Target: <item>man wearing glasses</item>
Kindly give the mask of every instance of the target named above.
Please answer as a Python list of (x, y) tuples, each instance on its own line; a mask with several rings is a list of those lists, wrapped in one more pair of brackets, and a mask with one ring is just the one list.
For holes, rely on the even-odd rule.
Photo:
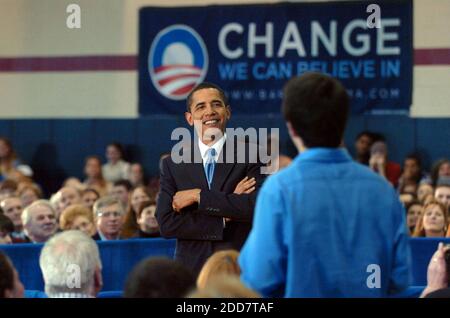
[(94, 216), (97, 233), (93, 237), (94, 240), (99, 240), (103, 241), (110, 240), (115, 240), (120, 239), (120, 233), (122, 229), (124, 218), (124, 211), (122, 206), (119, 200), (109, 196), (100, 199), (96, 201), (93, 208), (94, 212)]

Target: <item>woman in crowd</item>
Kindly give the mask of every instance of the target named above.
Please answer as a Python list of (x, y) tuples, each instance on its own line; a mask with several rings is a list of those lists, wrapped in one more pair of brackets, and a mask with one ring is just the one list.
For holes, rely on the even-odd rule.
[(94, 223), (93, 215), (92, 211), (88, 208), (80, 204), (74, 204), (65, 209), (62, 213), (60, 217), (60, 228), (63, 230), (79, 230), (91, 237), (96, 234), (96, 229)]
[(86, 207), (91, 211), (93, 211), (93, 208), (94, 204), (100, 197), (99, 193), (94, 189), (90, 188), (88, 188), (81, 192), (81, 198), (82, 204)]
[(17, 156), (9, 139), (0, 136), (0, 182), (4, 179), (11, 179), (17, 181), (25, 176), (30, 178), (33, 174), (32, 169), (27, 165), (22, 164), (20, 160)]
[(147, 188), (143, 186), (139, 186), (132, 191), (130, 198), (130, 202), (128, 210), (126, 214), (123, 228), (122, 232), (121, 237), (126, 238), (130, 238), (135, 236), (139, 229), (137, 222), (137, 212), (141, 203), (145, 201), (149, 201), (153, 199)]
[(116, 181), (123, 179), (128, 179), (130, 171), (130, 164), (123, 159), (124, 152), (121, 144), (114, 142), (107, 145), (106, 153), (107, 163), (102, 166), (102, 172), (104, 177), (106, 181), (113, 183)]
[(111, 188), (111, 184), (106, 181), (103, 176), (101, 166), (101, 161), (99, 157), (95, 156), (87, 156), (84, 170), (86, 177), (84, 184), (86, 187), (95, 189), (102, 197), (107, 194)]
[(417, 197), (419, 201), (423, 204), (429, 196), (433, 196), (434, 189), (433, 188), (430, 183), (429, 183), (426, 181), (421, 181), (419, 186), (417, 190)]
[(433, 167), (431, 171), (431, 184), (434, 188), (435, 187), (439, 178), (445, 176), (450, 177), (450, 160), (445, 158), (441, 159), (434, 163)]
[(417, 223), (413, 236), (416, 237), (445, 237), (448, 225), (447, 210), (445, 206), (436, 200), (432, 199), (427, 202), (424, 206), (422, 210), (422, 214)]

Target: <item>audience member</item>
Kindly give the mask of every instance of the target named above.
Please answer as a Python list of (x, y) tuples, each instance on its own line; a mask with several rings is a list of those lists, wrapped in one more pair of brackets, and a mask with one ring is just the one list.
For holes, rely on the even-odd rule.
[[(350, 105), (350, 99), (344, 86), (337, 80), (325, 74), (309, 72), (288, 81), (284, 89), (282, 108), (290, 136), (300, 153), (290, 166), (267, 179), (258, 195), (252, 229), (239, 257), (239, 264), (242, 272), (241, 279), (246, 285), (267, 297), (383, 297), (400, 292), (409, 286), (410, 270), (410, 250), (406, 222), (406, 214), (394, 188), (368, 168), (354, 162), (342, 146)], [(378, 264), (378, 271), (384, 273), (378, 288), (372, 288), (367, 284), (369, 264)]]
[(9, 244), (13, 243), (11, 236), (11, 233), (14, 232), (14, 225), (11, 220), (2, 213), (0, 213), (0, 244)]
[(131, 272), (128, 277), (125, 285), (124, 294), (124, 298), (182, 298), (195, 287), (195, 277), (190, 271), (177, 261), (171, 259), (157, 257), (159, 258), (148, 258), (140, 262)]
[(370, 154), (370, 150), (373, 143), (373, 136), (371, 132), (369, 131), (361, 131), (363, 132), (359, 133), (355, 141), (354, 148), (355, 146), (355, 161), (368, 166), (369, 164)]
[(436, 187), (439, 178), (442, 177), (450, 177), (450, 160), (446, 158), (438, 160), (434, 163), (432, 168), (431, 171), (431, 186)]
[(123, 226), (124, 212), (122, 205), (119, 200), (109, 196), (100, 198), (95, 204), (93, 209), (95, 225), (96, 225), (97, 233), (93, 238), (96, 240), (115, 240), (120, 239), (120, 235)]
[(187, 295), (187, 298), (261, 298), (260, 294), (244, 285), (239, 279), (239, 278), (233, 275), (232, 276), (226, 275), (219, 275), (213, 277), (209, 283), (203, 288), (199, 288), (193, 292)]
[(1, 201), (6, 198), (13, 196), (16, 196), (18, 185), (16, 181), (7, 179), (2, 182), (0, 182), (0, 201)]
[(197, 279), (197, 288), (200, 290), (205, 289), (211, 281), (213, 279), (221, 275), (236, 276), (239, 280), (239, 276), (241, 273), (238, 262), (239, 252), (235, 250), (224, 250), (216, 252), (210, 256), (203, 266), (201, 270)]
[(129, 206), (130, 196), (131, 192), (133, 188), (129, 180), (123, 179), (122, 179), (115, 182), (114, 182), (111, 195), (117, 199), (121, 202), (125, 210), (127, 211)]
[(145, 201), (140, 204), (137, 213), (137, 218), (138, 232), (136, 233), (136, 237), (145, 238), (160, 237), (159, 225), (155, 216), (156, 206), (156, 200), (148, 200), (150, 201)]
[(16, 180), (23, 176), (32, 177), (33, 173), (32, 169), (27, 165), (23, 164), (17, 155), (13, 148), (12, 144), (9, 139), (4, 137), (0, 137), (0, 182), (4, 179), (9, 179)]
[(99, 157), (95, 156), (87, 156), (86, 160), (84, 172), (85, 172), (86, 178), (83, 184), (87, 187), (95, 189), (99, 193), (101, 197), (108, 194), (112, 185), (105, 180), (102, 174), (101, 161)]
[(102, 172), (104, 177), (106, 181), (113, 183), (119, 180), (124, 179), (128, 179), (130, 172), (130, 164), (123, 159), (124, 153), (122, 145), (116, 142), (108, 144), (106, 152), (107, 163), (102, 166)]
[(402, 174), (399, 179), (398, 185), (399, 193), (416, 193), (420, 181), (426, 177), (425, 173), (422, 170), (422, 166), (420, 158), (418, 154), (414, 153), (408, 155), (404, 160)]
[(122, 234), (122, 238), (129, 238), (135, 236), (139, 229), (137, 222), (137, 213), (139, 206), (143, 201), (148, 201), (153, 199), (145, 186), (139, 186), (133, 190), (130, 197), (130, 202), (129, 207), (126, 214)]
[(145, 176), (143, 166), (139, 163), (132, 163), (130, 167), (130, 171), (129, 180), (134, 188), (141, 186), (145, 186), (146, 184)]
[(94, 220), (92, 210), (85, 206), (80, 204), (75, 204), (66, 208), (62, 213), (59, 222), (61, 230), (79, 230), (83, 232), (90, 237), (94, 236), (96, 233), (96, 229), (94, 224)]
[(88, 188), (81, 192), (81, 200), (82, 204), (86, 207), (91, 211), (93, 211), (93, 207), (95, 203), (100, 197), (99, 193), (94, 189), (90, 188)]
[[(81, 203), (81, 199), (80, 192), (75, 188), (70, 186), (66, 186), (57, 191), (61, 193), (61, 197), (59, 201), (60, 209), (59, 209), (61, 212), (71, 205), (75, 204), (79, 204)], [(59, 220), (59, 214), (57, 214), (57, 220)]]
[[(46, 242), (41, 252), (39, 263), (42, 271), (45, 285), (45, 291), (48, 297), (53, 298), (91, 298), (95, 297), (102, 287), (101, 261), (97, 244), (88, 236), (80, 231), (68, 231), (57, 234)], [(78, 277), (73, 277), (75, 272)]]
[(18, 273), (11, 261), (6, 254), (4, 254), (0, 249), (0, 298), (24, 298), (24, 287), (21, 281), (20, 281)]
[(437, 183), (434, 196), (436, 200), (440, 202), (449, 208), (450, 204), (450, 177), (440, 177)]
[(400, 177), (401, 173), (401, 168), (399, 164), (388, 160), (388, 153), (387, 146), (383, 136), (381, 140), (375, 141), (371, 147), (371, 154), (369, 162), (369, 165), (371, 169), (388, 180), (395, 188), (398, 186), (398, 181)]
[(56, 214), (52, 206), (49, 201), (45, 200), (38, 200), (33, 203), (29, 206), (23, 210), (21, 217), (24, 228), (24, 231), (29, 240), (34, 243), (41, 243), (45, 242), (52, 236), (57, 232)]
[(432, 186), (427, 182), (425, 181), (421, 181), (417, 190), (417, 199), (423, 204), (427, 198), (427, 197), (432, 196), (434, 191)]
[(447, 210), (445, 206), (441, 203), (435, 200), (431, 200), (425, 203), (422, 210), (421, 216), (418, 220), (414, 232), (413, 237), (445, 237), (447, 229), (448, 223)]
[(14, 243), (26, 242), (26, 237), (25, 235), (22, 221), (21, 216), (23, 209), (21, 200), (17, 197), (10, 197), (5, 199), (0, 202), (0, 206), (3, 211), (4, 215), (8, 217), (13, 222), (14, 226), (14, 230), (11, 234), (11, 237)]
[(18, 194), (22, 202), (22, 206), (25, 208), (35, 201), (36, 201), (43, 198), (43, 195), (41, 189), (35, 184), (30, 184), (21, 188), (18, 192)]
[(409, 232), (411, 236), (414, 232), (417, 222), (421, 216), (423, 207), (421, 203), (417, 200), (412, 200), (407, 206), (406, 204), (407, 216), (406, 221), (409, 231)]

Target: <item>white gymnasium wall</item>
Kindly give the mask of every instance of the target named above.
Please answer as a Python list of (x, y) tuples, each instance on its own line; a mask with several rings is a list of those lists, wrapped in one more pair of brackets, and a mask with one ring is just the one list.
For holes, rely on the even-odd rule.
[[(205, 5), (212, 2), (202, 0), (12, 0), (0, 0), (0, 58), (102, 55), (138, 55), (138, 9), (143, 6)], [(93, 72), (0, 72), (0, 118), (97, 118), (132, 118), (137, 117), (138, 87), (136, 71), (123, 71)], [(411, 113), (412, 117), (450, 117), (450, 65), (439, 66), (416, 66), (414, 70), (414, 92)], [(450, 0), (414, 0), (414, 48), (450, 48)], [(71, 3), (78, 3), (81, 8), (82, 29), (71, 30), (66, 27), (66, 6)], [(270, 3), (276, 1), (220, 0), (221, 4)]]

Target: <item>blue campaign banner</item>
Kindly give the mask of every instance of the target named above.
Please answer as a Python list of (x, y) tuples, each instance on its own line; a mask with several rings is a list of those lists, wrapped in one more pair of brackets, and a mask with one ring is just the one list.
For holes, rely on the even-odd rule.
[(139, 24), (139, 115), (166, 114), (180, 114), (186, 109), (185, 100), (190, 91), (201, 81), (212, 82), (222, 87), (228, 95), (233, 112), (243, 114), (268, 113), (279, 113), (283, 87), (287, 80), (306, 71), (317, 71), (327, 73), (341, 80), (352, 98), (352, 114), (408, 114), (412, 99), (413, 38), (412, 33), (412, 0), (396, 0), (392, 1), (378, 1), (375, 6), (366, 1), (331, 2), (323, 3), (287, 3), (256, 5), (223, 5), (200, 7), (179, 7), (175, 8), (145, 7), (140, 9)]

